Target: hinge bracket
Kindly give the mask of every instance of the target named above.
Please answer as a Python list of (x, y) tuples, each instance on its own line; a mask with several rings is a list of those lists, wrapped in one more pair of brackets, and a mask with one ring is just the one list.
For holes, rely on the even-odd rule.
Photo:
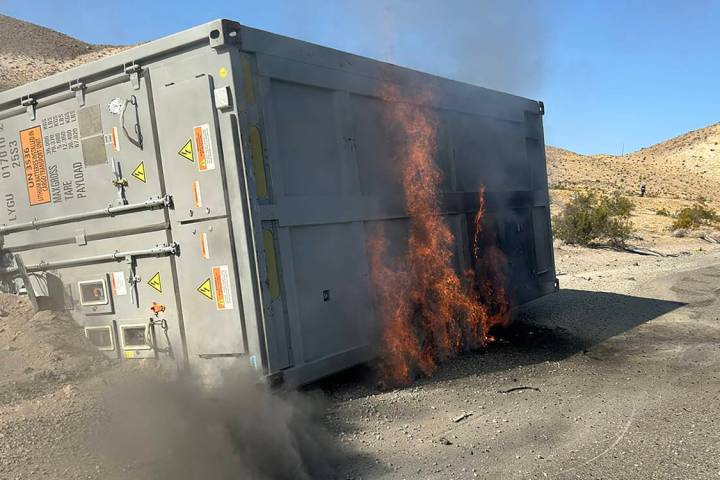
[(130, 80), (133, 90), (140, 90), (140, 73), (142, 69), (141, 66), (134, 63), (127, 65), (126, 63), (124, 70), (125, 74), (129, 75)]
[(85, 91), (86, 85), (82, 82), (78, 80), (78, 81), (70, 84), (70, 90), (75, 93), (75, 97), (77, 101), (80, 106), (85, 106)]
[(37, 102), (32, 96), (29, 96), (21, 98), (21, 106), (24, 106), (28, 115), (33, 122), (36, 118), (36, 108)]

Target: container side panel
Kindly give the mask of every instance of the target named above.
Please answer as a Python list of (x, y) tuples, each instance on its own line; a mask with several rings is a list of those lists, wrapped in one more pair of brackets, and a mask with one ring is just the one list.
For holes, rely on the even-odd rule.
[(305, 354), (303, 361), (308, 362), (369, 344), (374, 327), (373, 311), (369, 308), (368, 273), (363, 241), (364, 237), (362, 225), (357, 223), (292, 228), (295, 287), (298, 291), (300, 320), (302, 324), (303, 350)]
[(279, 161), (283, 167), (284, 191), (287, 196), (320, 195), (340, 195), (342, 190), (340, 154), (338, 144), (337, 121), (333, 91), (277, 81), (271, 84), (277, 131), (280, 140), (279, 149)]

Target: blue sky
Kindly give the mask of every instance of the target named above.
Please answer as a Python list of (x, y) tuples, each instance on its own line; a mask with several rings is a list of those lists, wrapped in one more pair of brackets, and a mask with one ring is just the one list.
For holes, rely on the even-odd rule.
[(275, 0), (251, 1), (239, 0), (185, 1), (155, 0), (125, 0), (121, 2), (77, 0), (73, 2), (0, 0), (1, 13), (55, 29), (91, 43), (127, 44), (154, 39), (215, 18), (232, 18), (248, 25), (469, 82), (543, 100), (546, 105), (546, 142), (583, 153), (614, 153), (633, 150), (718, 121), (720, 102), (720, 1), (558, 0), (367, 0), (305, 1)]

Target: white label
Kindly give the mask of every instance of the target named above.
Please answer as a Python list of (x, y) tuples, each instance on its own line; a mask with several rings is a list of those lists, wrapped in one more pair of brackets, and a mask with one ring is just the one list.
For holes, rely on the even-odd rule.
[(213, 275), (213, 281), (215, 289), (215, 299), (218, 310), (229, 310), (234, 308), (232, 293), (232, 289), (229, 272), (229, 268), (226, 264), (221, 266), (213, 267), (212, 271)]
[(123, 272), (111, 272), (111, 281), (113, 293), (118, 296), (122, 296), (127, 295), (127, 285), (125, 280), (125, 276)]
[(203, 124), (198, 126), (194, 127), (193, 132), (196, 150), (196, 159), (199, 171), (215, 170), (215, 163), (212, 138), (209, 124)]

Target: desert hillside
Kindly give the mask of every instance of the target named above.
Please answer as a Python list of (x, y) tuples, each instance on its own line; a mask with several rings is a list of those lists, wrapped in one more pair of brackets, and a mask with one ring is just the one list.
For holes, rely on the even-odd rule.
[(622, 156), (600, 155), (582, 155), (555, 147), (547, 147), (548, 172), (551, 188), (561, 190), (581, 188), (593, 188), (608, 191), (618, 190), (627, 194), (636, 194), (641, 183), (646, 183), (647, 197), (654, 197), (694, 201), (703, 198), (712, 202), (720, 202), (720, 124), (715, 124)]
[(102, 57), (120, 50), (121, 47), (102, 45), (91, 45), (46, 28), (9, 17), (0, 14), (0, 91), (14, 87)]

